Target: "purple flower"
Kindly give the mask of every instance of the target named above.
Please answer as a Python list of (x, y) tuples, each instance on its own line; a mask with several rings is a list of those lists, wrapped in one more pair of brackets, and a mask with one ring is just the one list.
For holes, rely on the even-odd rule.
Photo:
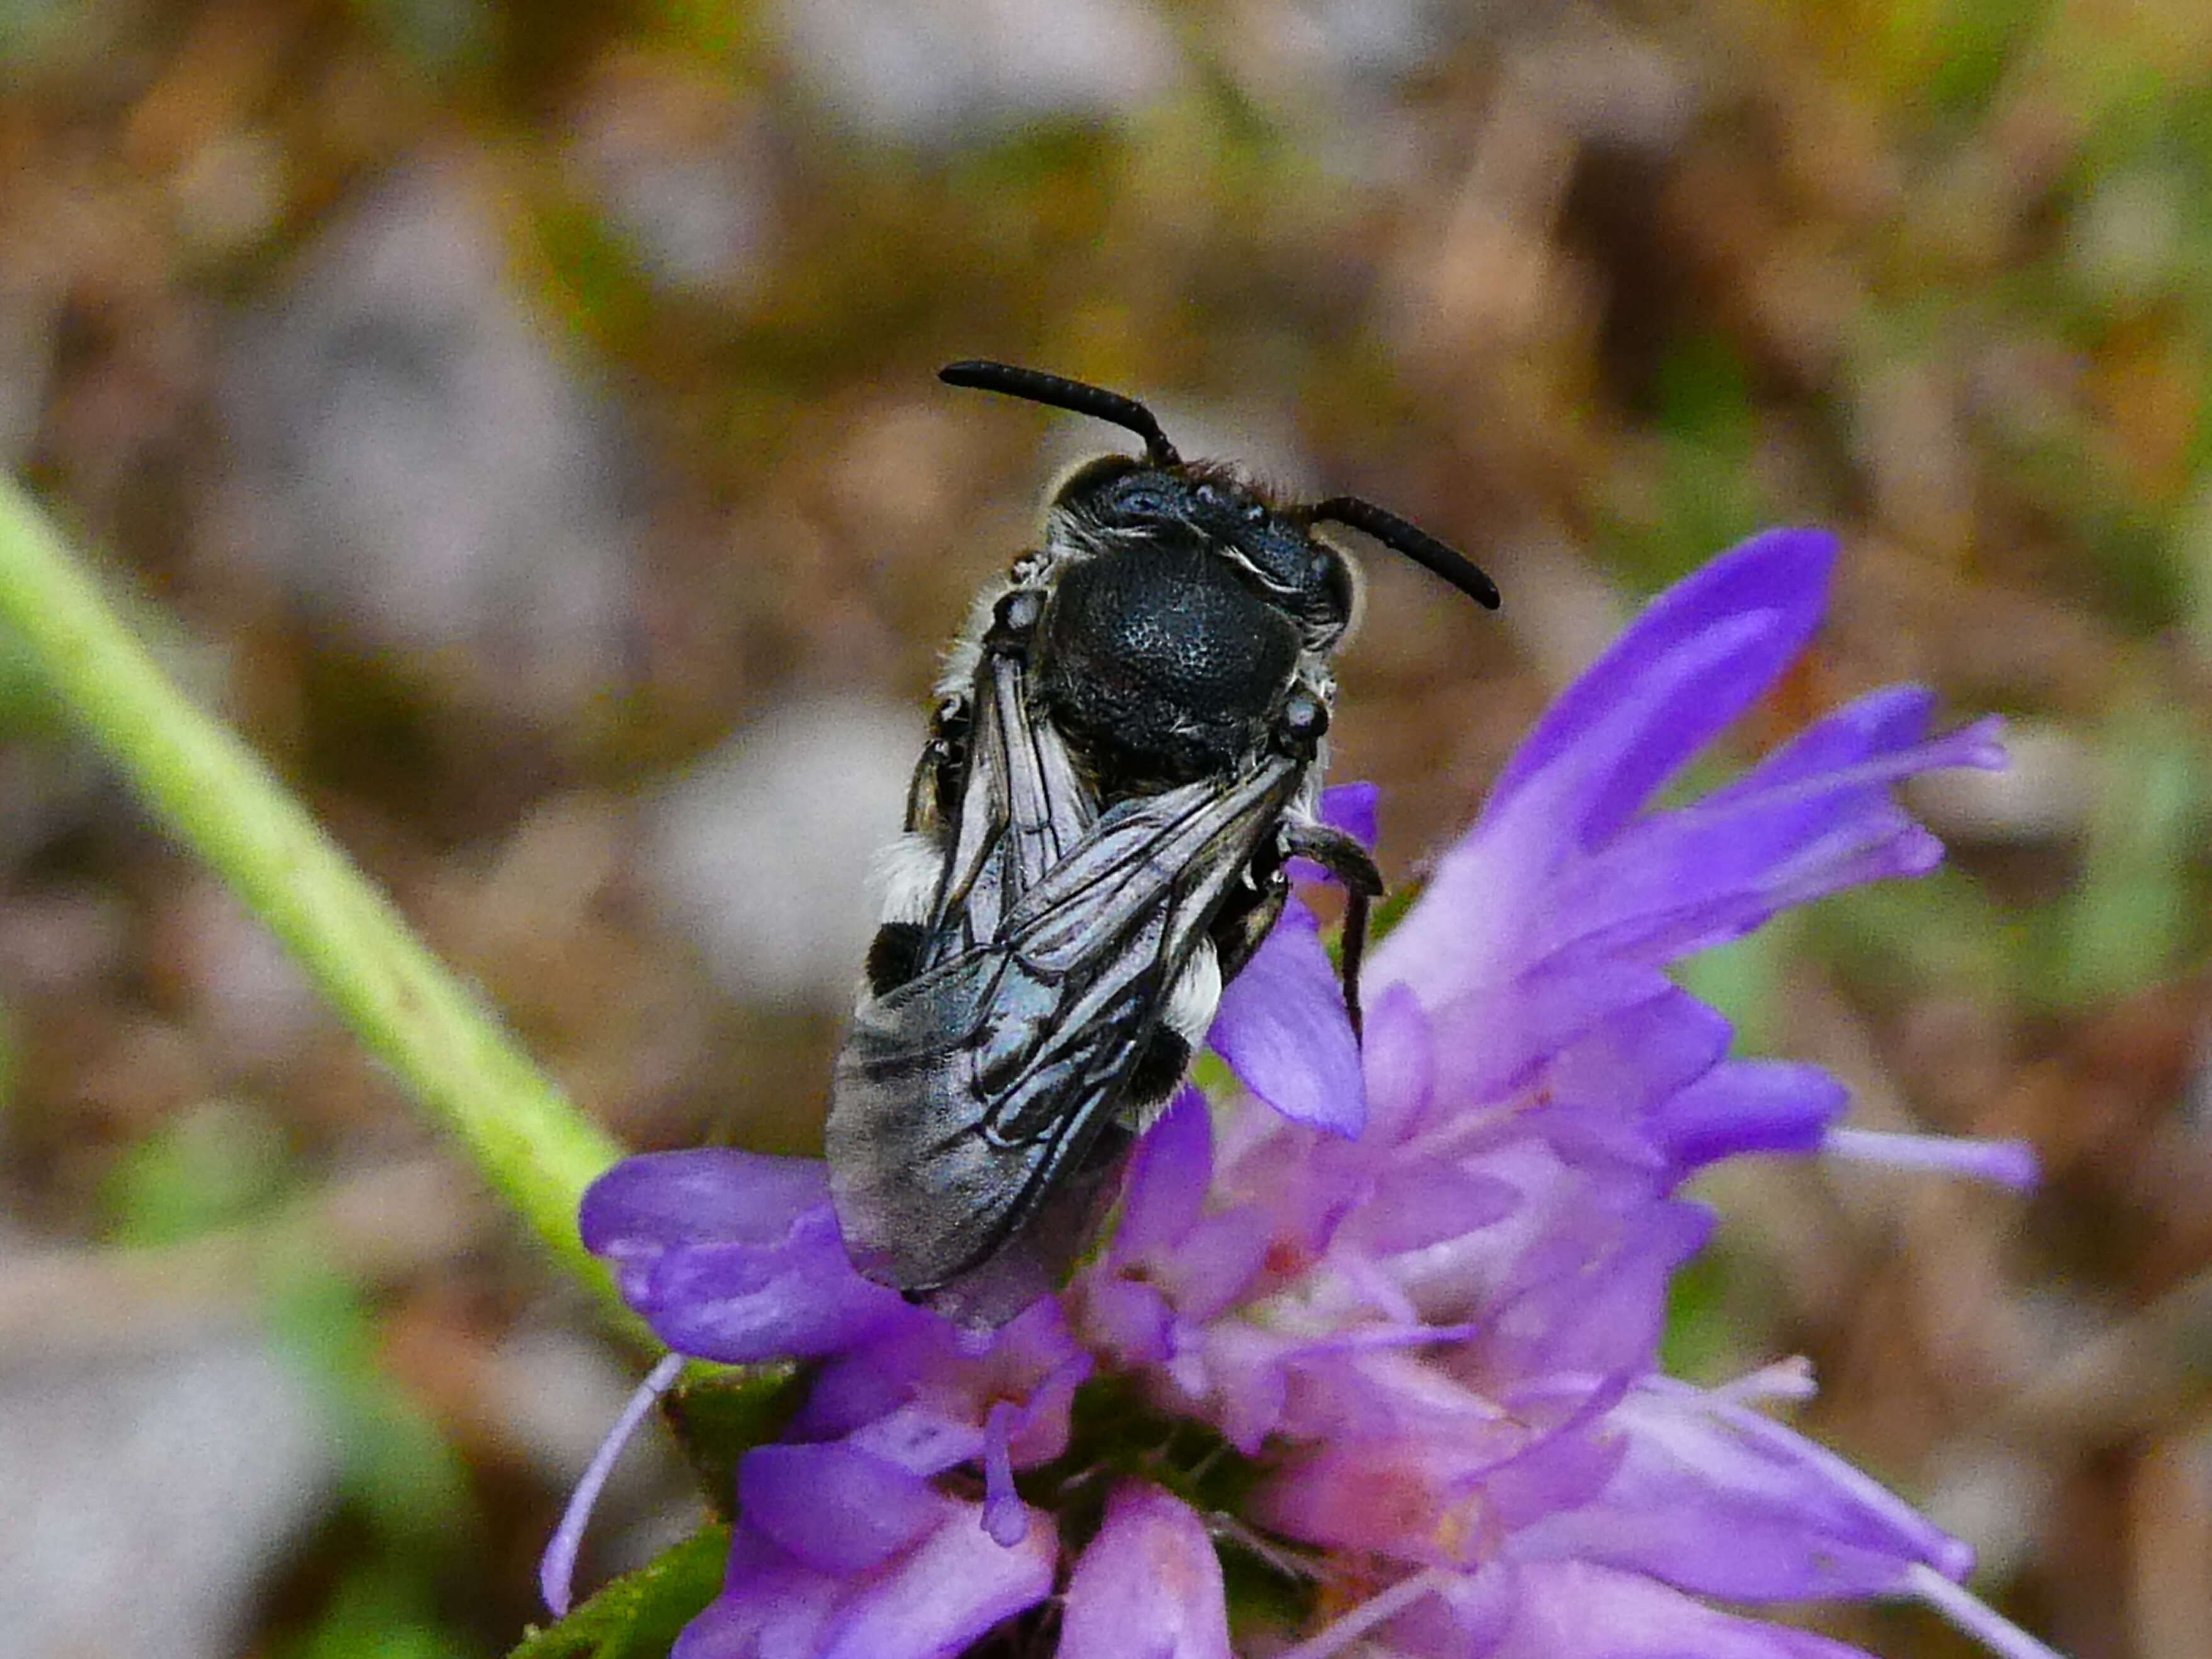
[[(962, 1331), (860, 1279), (842, 1256), (818, 1167), (721, 1151), (633, 1159), (602, 1180), (585, 1203), (586, 1240), (617, 1267), (626, 1296), (677, 1351), (723, 1360), (797, 1354), (823, 1362), (785, 1441), (746, 1454), (727, 1585), (678, 1646), (684, 1659), (955, 1655), (1012, 1620), (1068, 1659), (1220, 1659), (1241, 1650), (1319, 1659), (1371, 1638), (1395, 1654), (1503, 1659), (1848, 1659), (1854, 1649), (1711, 1606), (1908, 1595), (1932, 1602), (2008, 1659), (2048, 1652), (1960, 1590), (1971, 1553), (1848, 1465), (1753, 1407), (1809, 1391), (1808, 1373), (1785, 1364), (1709, 1391), (1660, 1375), (1656, 1357), (1670, 1274), (1704, 1244), (1711, 1218), (1680, 1188), (1707, 1164), (1745, 1152), (1821, 1152), (2025, 1183), (2034, 1171), (2025, 1149), (1846, 1131), (1842, 1087), (1814, 1066), (1728, 1058), (1728, 1024), (1664, 976), (1668, 963), (1752, 929), (1777, 910), (1865, 880), (1929, 870), (1941, 849), (1894, 802), (1893, 786), (1922, 770), (2001, 763), (1991, 722), (1931, 737), (1931, 697), (1911, 687), (1877, 693), (1822, 720), (1730, 785), (1685, 806), (1652, 811), (1653, 795), (1775, 679), (1816, 626), (1834, 547), (1822, 534), (1784, 531), (1748, 542), (1662, 597), (1557, 704), (1505, 770), (1483, 813), (1369, 962), (1364, 1048), (1354, 1043), (1313, 918), (1297, 904), (1224, 996), (1212, 1041), (1243, 1091), (1217, 1103), (1187, 1087), (1138, 1146), (1112, 1237), (1067, 1288), (988, 1335)], [(1372, 792), (1334, 791), (1337, 821), (1371, 836)], [(557, 1606), (574, 1548), (571, 1525), (548, 1560)], [(1233, 1622), (1222, 1565), (1241, 1569)]]
[(844, 1442), (758, 1447), (743, 1460), (738, 1485), (740, 1511), (723, 1594), (678, 1639), (671, 1659), (720, 1659), (732, 1654), (872, 1659), (886, 1655), (952, 1655), (1049, 1594), (1057, 1551), (1048, 1522), (1002, 1542), (985, 1530), (977, 1504), (948, 1497), (902, 1464)]

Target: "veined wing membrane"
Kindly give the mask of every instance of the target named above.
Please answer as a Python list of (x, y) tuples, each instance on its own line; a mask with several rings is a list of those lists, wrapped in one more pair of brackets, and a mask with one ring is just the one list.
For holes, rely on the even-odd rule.
[[(857, 1258), (877, 1277), (910, 1291), (928, 1291), (978, 1267), (1035, 1223), (1056, 1188), (1079, 1179), (1096, 1137), (1114, 1115), (1173, 987), (1220, 903), (1297, 785), (1297, 763), (1272, 758), (1229, 783), (1210, 779), (1117, 804), (1092, 823), (1049, 725), (1026, 717), (1019, 665), (999, 657), (979, 677), (978, 731), (939, 912), (921, 975), (861, 1008), (839, 1059), (830, 1140), (842, 1223)], [(1067, 1237), (1054, 1248), (1077, 1249), (1081, 1229), (1036, 1228)]]
[(971, 754), (951, 850), (938, 897), (923, 963), (927, 966), (948, 961), (961, 950), (996, 937), (1005, 909), (1033, 887), (1092, 824), (1097, 811), (1055, 729), (1030, 719), (1026, 708), (1025, 672), (1017, 658), (1001, 654), (987, 659), (979, 675)]

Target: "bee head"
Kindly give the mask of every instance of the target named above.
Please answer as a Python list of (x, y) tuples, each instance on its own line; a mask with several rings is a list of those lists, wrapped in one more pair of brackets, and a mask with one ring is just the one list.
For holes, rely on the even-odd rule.
[(1079, 466), (1055, 491), (1048, 511), (1050, 538), (1097, 553), (1127, 549), (1153, 548), (1224, 559), (1260, 598), (1295, 621), (1310, 649), (1327, 650), (1344, 635), (1354, 615), (1358, 591), (1352, 565), (1342, 553), (1313, 534), (1303, 509), (1280, 507), (1231, 469), (1212, 464), (1176, 461), (1165, 465), (1107, 455)]
[(946, 366), (939, 377), (950, 385), (995, 392), (1104, 420), (1135, 434), (1146, 442), (1146, 459), (1108, 456), (1081, 467), (1056, 491), (1050, 511), (1055, 528), (1126, 546), (1131, 538), (1162, 544), (1208, 544), (1241, 564), (1267, 598), (1300, 622), (1320, 645), (1336, 640), (1350, 623), (1356, 590), (1348, 561), (1310, 533), (1312, 524), (1327, 520), (1357, 529), (1431, 570), (1489, 609), (1500, 603), (1495, 583), (1462, 556), (1410, 523), (1362, 499), (1344, 495), (1297, 507), (1275, 506), (1230, 469), (1183, 460), (1151, 411), (1134, 398), (1047, 373), (991, 362), (970, 361)]

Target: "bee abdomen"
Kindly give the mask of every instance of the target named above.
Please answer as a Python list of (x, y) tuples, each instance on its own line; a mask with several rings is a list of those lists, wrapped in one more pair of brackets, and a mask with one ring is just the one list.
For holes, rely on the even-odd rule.
[(870, 992), (878, 998), (912, 981), (920, 971), (927, 937), (927, 928), (921, 923), (892, 921), (880, 926), (872, 941), (864, 968)]
[(1177, 1032), (1164, 1026), (1154, 1031), (1131, 1073), (1127, 1098), (1139, 1115), (1150, 1116), (1151, 1109), (1163, 1103), (1182, 1080), (1193, 1053), (1193, 1045)]

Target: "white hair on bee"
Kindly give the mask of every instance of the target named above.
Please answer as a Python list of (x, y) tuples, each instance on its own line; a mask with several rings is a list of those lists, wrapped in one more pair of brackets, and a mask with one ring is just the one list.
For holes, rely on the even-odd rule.
[(1212, 941), (1201, 939), (1194, 948), (1170, 991), (1162, 1014), (1163, 1024), (1184, 1040), (1194, 1053), (1203, 1045), (1218, 1010), (1223, 988), (1218, 953)]
[(927, 832), (904, 832), (878, 849), (870, 861), (866, 887), (877, 904), (879, 923), (922, 924), (930, 919), (944, 866), (944, 848), (937, 837)]

